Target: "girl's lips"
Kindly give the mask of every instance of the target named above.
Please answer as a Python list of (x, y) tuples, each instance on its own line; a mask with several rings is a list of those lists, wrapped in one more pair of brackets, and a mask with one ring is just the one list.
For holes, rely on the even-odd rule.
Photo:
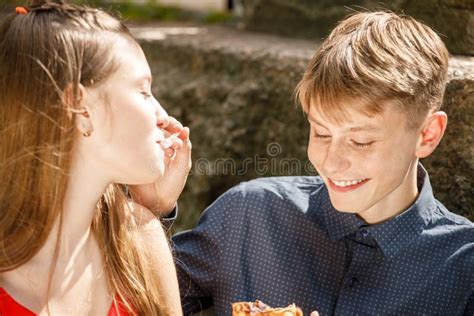
[(172, 143), (169, 142), (169, 140), (163, 139), (164, 140), (157, 141), (155, 142), (159, 145), (164, 149), (166, 149), (170, 147), (171, 147)]
[(332, 180), (328, 178), (328, 180), (327, 182), (332, 190), (334, 191), (343, 193), (344, 192), (348, 192), (356, 189), (360, 187), (369, 181), (371, 179), (365, 179), (362, 181), (353, 185), (350, 185), (343, 187), (335, 185)]

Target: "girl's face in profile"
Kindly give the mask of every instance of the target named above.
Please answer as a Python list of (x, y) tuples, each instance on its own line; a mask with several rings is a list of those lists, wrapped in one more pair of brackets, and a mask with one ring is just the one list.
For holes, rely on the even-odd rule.
[(104, 174), (111, 182), (131, 184), (137, 184), (152, 183), (163, 174), (165, 166), (164, 147), (159, 143), (164, 137), (164, 128), (168, 123), (168, 115), (158, 102), (151, 94), (151, 72), (143, 52), (139, 45), (133, 41), (121, 36), (117, 36), (112, 53), (119, 67), (99, 86), (85, 89), (83, 100), (90, 109), (90, 117), (93, 130), (90, 137), (81, 137), (79, 148), (80, 156), (95, 170)]

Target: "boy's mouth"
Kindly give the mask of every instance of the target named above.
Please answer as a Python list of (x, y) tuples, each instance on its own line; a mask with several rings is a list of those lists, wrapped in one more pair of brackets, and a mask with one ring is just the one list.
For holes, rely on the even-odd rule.
[(358, 188), (370, 180), (369, 178), (365, 179), (353, 180), (335, 180), (328, 178), (328, 182), (331, 188), (336, 191), (341, 192), (345, 192)]

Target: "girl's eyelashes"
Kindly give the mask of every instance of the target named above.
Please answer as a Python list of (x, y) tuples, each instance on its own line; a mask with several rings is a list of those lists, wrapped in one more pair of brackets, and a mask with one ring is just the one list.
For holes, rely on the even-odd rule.
[(153, 95), (151, 93), (143, 92), (140, 93), (143, 95), (144, 95), (146, 100), (147, 100)]

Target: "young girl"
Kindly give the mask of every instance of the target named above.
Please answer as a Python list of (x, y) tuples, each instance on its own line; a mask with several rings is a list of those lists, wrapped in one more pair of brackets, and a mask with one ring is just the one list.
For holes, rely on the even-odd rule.
[[(151, 93), (151, 73), (143, 52), (122, 23), (103, 11), (57, 2), (32, 0), (27, 8), (19, 7), (0, 25), (0, 233), (0, 315), (182, 315), (175, 269), (165, 234), (156, 215), (172, 210), (183, 188), (190, 165), (190, 151), (189, 130), (168, 115)], [(130, 185), (132, 194), (140, 204), (128, 200), (125, 184)]]

